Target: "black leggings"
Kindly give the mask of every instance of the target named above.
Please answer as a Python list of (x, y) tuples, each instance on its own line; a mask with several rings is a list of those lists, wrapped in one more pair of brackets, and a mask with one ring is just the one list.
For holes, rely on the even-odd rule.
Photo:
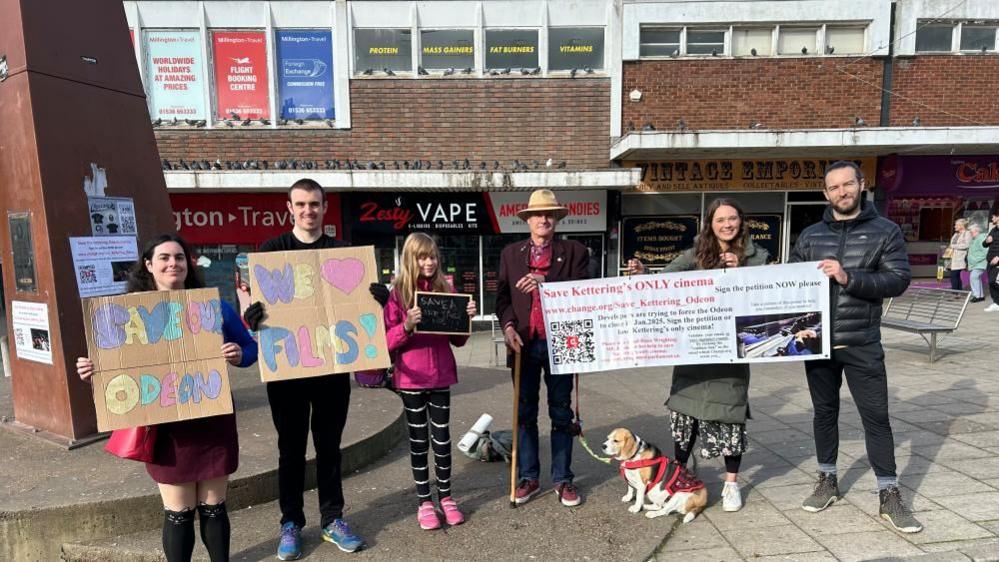
[[(693, 422), (692, 433), (689, 443), (683, 444), (676, 442), (674, 443), (675, 449), (675, 457), (678, 463), (685, 466), (692, 451), (698, 435), (698, 422), (695, 418)], [(741, 465), (742, 455), (727, 456), (723, 456), (727, 473), (738, 473)]]
[(449, 428), (450, 408), (450, 391), (446, 389), (432, 389), (430, 390), (398, 390), (405, 408), (410, 441), (411, 465), (419, 502), (431, 501), (428, 456), (430, 448), (429, 443), (432, 441), (438, 499), (451, 496), (451, 441)]

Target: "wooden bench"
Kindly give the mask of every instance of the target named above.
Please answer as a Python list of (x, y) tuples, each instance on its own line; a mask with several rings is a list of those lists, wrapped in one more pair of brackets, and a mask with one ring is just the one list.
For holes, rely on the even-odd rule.
[(970, 292), (935, 288), (911, 288), (902, 295), (889, 300), (882, 317), (882, 326), (920, 335), (929, 345), (931, 363), (937, 359), (937, 334), (950, 333), (957, 329), (962, 319), (970, 298)]

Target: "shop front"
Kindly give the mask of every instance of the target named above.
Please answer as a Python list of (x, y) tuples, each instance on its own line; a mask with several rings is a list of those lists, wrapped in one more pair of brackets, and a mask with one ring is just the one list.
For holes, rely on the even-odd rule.
[[(812, 158), (787, 159), (726, 159), (623, 162), (625, 167), (641, 168), (641, 180), (634, 192), (622, 194), (620, 220), (617, 229), (620, 234), (620, 251), (616, 266), (622, 271), (628, 259), (636, 256), (654, 269), (662, 268), (693, 243), (709, 205), (717, 198), (730, 198), (743, 207), (753, 240), (768, 251), (774, 262), (784, 262), (803, 228), (820, 220), (827, 203), (822, 193), (825, 167), (835, 160)], [(874, 177), (876, 158), (854, 158), (869, 179)]]
[[(222, 298), (235, 305), (235, 283), (241, 254), (255, 251), (265, 240), (291, 230), (293, 226), (293, 216), (287, 211), (287, 193), (255, 192), (251, 193), (229, 193), (169, 194), (177, 232), (193, 246), (192, 250), (197, 256), (207, 286), (219, 287)], [(335, 193), (326, 193), (327, 209), (324, 218), (324, 232), (339, 239), (342, 238), (340, 196)]]
[[(352, 245), (375, 245), (382, 282), (388, 283), (394, 277), (405, 236), (412, 232), (424, 232), (434, 237), (441, 251), (441, 268), (457, 291), (473, 294), (480, 305), (481, 314), (490, 315), (494, 313), (500, 253), (505, 245), (525, 238), (528, 233), (527, 225), (516, 216), (516, 212), (527, 206), (528, 192), (407, 192), (393, 194), (365, 193), (344, 195), (346, 236)], [(569, 209), (569, 215), (558, 224), (558, 232), (565, 237), (578, 240), (592, 250), (593, 261), (592, 268), (603, 274), (607, 224), (607, 190), (585, 190), (581, 191), (556, 191), (559, 201)]]
[(915, 277), (934, 277), (937, 272), (938, 260), (952, 237), (954, 220), (964, 218), (988, 230), (990, 210), (999, 198), (999, 156), (892, 156), (880, 158), (878, 172), (878, 184), (885, 191), (887, 216), (899, 225), (906, 238), (910, 263)]

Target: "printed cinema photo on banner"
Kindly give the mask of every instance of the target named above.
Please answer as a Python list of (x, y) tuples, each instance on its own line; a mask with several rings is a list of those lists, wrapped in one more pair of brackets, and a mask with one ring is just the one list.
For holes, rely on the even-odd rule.
[(737, 352), (739, 358), (777, 357), (803, 355), (819, 355), (823, 353), (821, 336), (822, 316), (820, 311), (811, 312), (740, 316), (735, 317), (736, 326)]

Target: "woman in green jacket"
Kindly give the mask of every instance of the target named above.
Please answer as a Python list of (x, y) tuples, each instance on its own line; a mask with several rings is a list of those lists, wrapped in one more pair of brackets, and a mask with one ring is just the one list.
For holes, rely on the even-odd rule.
[[(745, 425), (749, 416), (748, 393), (750, 370), (746, 364), (680, 365), (674, 368), (670, 395), (666, 403), (670, 411), (671, 427), (677, 461), (684, 465), (693, 450), (696, 439), (700, 436), (700, 456), (705, 459), (723, 456), (726, 468), (726, 480), (722, 494), (722, 506), (725, 511), (738, 511), (743, 505), (737, 478), (742, 455), (748, 448)], [(722, 198), (714, 200), (708, 207), (704, 224), (692, 248), (680, 255), (663, 270), (669, 272), (763, 265), (768, 263), (768, 251), (752, 243), (742, 208), (734, 201)]]
[(987, 236), (982, 230), (981, 226), (973, 222), (969, 228), (972, 238), (967, 257), (967, 266), (970, 271), (970, 282), (972, 294), (971, 302), (981, 302), (985, 300), (984, 289), (982, 278), (987, 268), (987, 249), (983, 243)]

